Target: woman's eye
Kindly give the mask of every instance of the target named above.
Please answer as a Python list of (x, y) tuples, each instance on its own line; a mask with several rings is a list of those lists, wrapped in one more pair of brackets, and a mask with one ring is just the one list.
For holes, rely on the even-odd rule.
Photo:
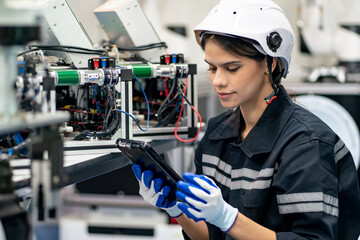
[(235, 72), (241, 67), (229, 67), (228, 66), (227, 71), (231, 72)]

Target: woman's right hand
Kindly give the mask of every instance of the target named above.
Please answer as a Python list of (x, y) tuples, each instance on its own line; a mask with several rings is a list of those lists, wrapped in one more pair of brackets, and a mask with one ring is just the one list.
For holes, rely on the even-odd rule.
[(143, 170), (140, 165), (134, 164), (132, 167), (134, 173), (139, 182), (139, 193), (143, 198), (147, 202), (154, 206), (165, 210), (170, 216), (175, 218), (179, 217), (183, 213), (178, 207), (178, 202), (169, 200), (168, 196), (172, 190), (170, 186), (167, 185), (163, 186), (164, 182), (162, 178), (154, 178), (154, 173), (150, 170)]

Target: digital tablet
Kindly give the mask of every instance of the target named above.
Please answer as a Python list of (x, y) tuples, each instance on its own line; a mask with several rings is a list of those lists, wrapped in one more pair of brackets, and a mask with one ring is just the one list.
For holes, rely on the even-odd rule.
[(170, 199), (175, 200), (175, 193), (176, 185), (179, 180), (183, 180), (165, 161), (152, 147), (151, 145), (145, 142), (119, 138), (116, 141), (117, 148), (134, 163), (139, 164), (142, 168), (152, 170), (154, 173), (155, 178), (160, 176), (164, 181), (166, 185), (170, 185), (173, 190), (170, 194)]

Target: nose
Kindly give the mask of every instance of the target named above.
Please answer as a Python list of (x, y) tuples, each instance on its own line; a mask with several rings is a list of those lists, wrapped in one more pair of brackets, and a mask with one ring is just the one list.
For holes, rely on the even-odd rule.
[(227, 83), (227, 79), (225, 75), (221, 70), (217, 70), (215, 73), (211, 74), (213, 76), (210, 76), (211, 82), (214, 88), (220, 88), (225, 87)]

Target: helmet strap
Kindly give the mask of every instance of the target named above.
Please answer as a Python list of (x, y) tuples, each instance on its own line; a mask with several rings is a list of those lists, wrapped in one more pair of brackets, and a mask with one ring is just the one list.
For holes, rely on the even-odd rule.
[(277, 79), (273, 80), (272, 67), (273, 59), (274, 58), (268, 55), (266, 56), (267, 64), (267, 65), (269, 76), (270, 81), (273, 89), (272, 93), (265, 97), (265, 102), (266, 100), (267, 105), (271, 104), (272, 101), (277, 98), (277, 94), (279, 89), (278, 90), (277, 84), (281, 78), (282, 74), (280, 74), (275, 78)]

